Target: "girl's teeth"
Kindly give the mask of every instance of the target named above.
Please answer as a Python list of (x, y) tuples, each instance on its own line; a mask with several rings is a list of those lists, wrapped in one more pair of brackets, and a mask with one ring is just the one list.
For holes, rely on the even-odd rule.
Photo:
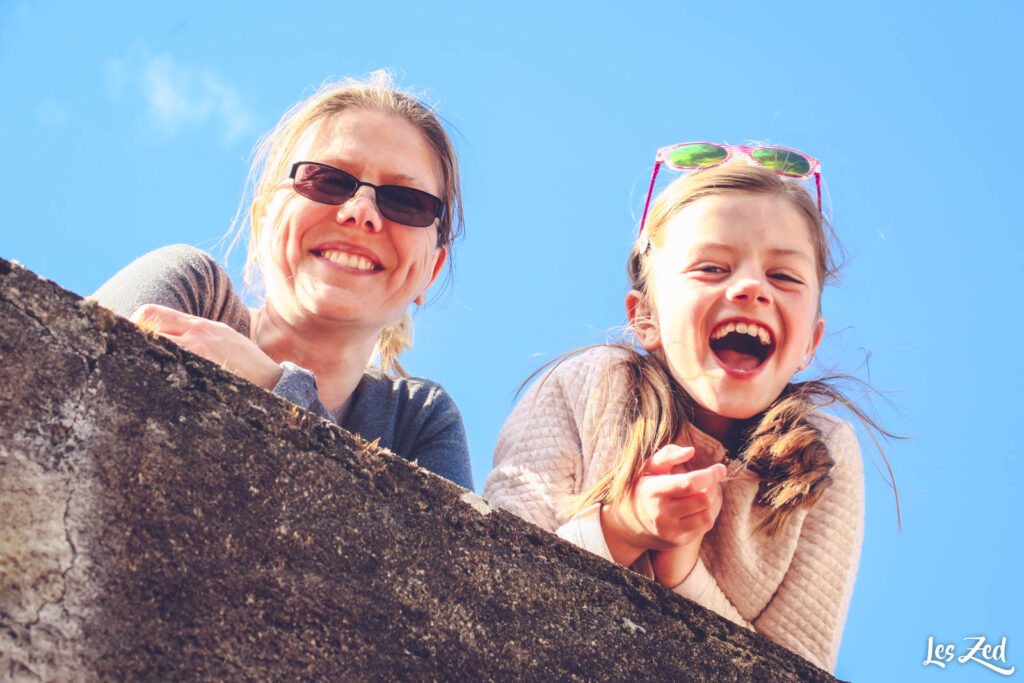
[(716, 329), (712, 335), (712, 339), (721, 339), (731, 332), (735, 332), (748, 335), (757, 338), (763, 346), (769, 346), (771, 343), (771, 337), (767, 330), (759, 325), (752, 323), (736, 323), (730, 322)]

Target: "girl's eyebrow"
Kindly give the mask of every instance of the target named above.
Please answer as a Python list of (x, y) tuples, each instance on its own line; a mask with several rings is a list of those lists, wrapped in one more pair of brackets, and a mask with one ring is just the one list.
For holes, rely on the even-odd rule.
[[(815, 259), (804, 251), (797, 249), (782, 247), (776, 247), (768, 250), (768, 252), (771, 256), (776, 258), (783, 257), (794, 257), (813, 265)], [(724, 251), (733, 253), (741, 249), (735, 245), (723, 243), (711, 242), (705, 242), (698, 245), (698, 250), (711, 250)]]
[(813, 258), (801, 250), (786, 248), (773, 248), (768, 252), (774, 256), (792, 256), (808, 262), (813, 263)]

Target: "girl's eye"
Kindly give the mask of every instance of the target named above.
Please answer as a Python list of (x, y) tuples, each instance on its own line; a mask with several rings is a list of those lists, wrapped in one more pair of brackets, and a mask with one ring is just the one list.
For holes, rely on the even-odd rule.
[(710, 273), (724, 273), (727, 271), (723, 267), (716, 265), (708, 264), (703, 265), (699, 265), (694, 269), (699, 272)]
[(797, 284), (803, 284), (803, 281), (797, 277), (786, 273), (775, 273), (769, 276), (774, 279), (779, 280), (785, 281)]

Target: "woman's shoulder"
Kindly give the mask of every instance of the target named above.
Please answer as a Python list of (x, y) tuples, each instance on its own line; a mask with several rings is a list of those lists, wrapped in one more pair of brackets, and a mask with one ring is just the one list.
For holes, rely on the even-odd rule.
[(223, 269), (214, 257), (206, 251), (188, 244), (178, 243), (156, 248), (138, 257), (133, 263), (143, 263), (149, 268), (156, 268), (170, 271), (189, 270), (209, 276), (218, 276), (224, 273)]
[(177, 243), (159, 247), (148, 253), (148, 255), (159, 256), (171, 259), (178, 259), (192, 261), (199, 261), (207, 263), (216, 264), (214, 257), (207, 252), (197, 247), (183, 243)]
[(391, 377), (375, 367), (367, 367), (352, 397), (352, 403), (340, 425), (370, 441), (377, 439), (379, 445), (466, 488), (472, 488), (472, 477), (465, 431), (460, 413), (453, 399), (438, 382), (418, 377)]
[(129, 316), (140, 306), (146, 304), (158, 304), (186, 313), (225, 323), (248, 336), (249, 314), (241, 300), (234, 292), (230, 277), (211, 255), (195, 247), (183, 244), (175, 244), (156, 249), (141, 256), (123, 268), (93, 294), (93, 298), (121, 315)]
[(455, 409), (454, 402), (440, 383), (425, 378), (409, 376), (397, 377), (388, 375), (376, 367), (367, 367), (357, 390), (361, 400), (384, 403), (413, 404), (423, 407), (450, 406)]

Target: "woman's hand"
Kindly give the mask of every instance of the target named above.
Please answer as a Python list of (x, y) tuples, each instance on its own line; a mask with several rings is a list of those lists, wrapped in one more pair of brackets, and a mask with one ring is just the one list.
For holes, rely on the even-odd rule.
[[(703, 535), (712, 528), (721, 505), (720, 483), (727, 471), (725, 466), (717, 463), (707, 468), (685, 473), (682, 465), (694, 456), (694, 448), (669, 445), (657, 451), (645, 464), (643, 473), (626, 499), (613, 504), (605, 503), (601, 510), (602, 529), (615, 562), (629, 566), (646, 550), (664, 551), (694, 544), (698, 547)], [(688, 574), (696, 560), (695, 551), (690, 551), (694, 558), (683, 575)]]
[(131, 321), (145, 330), (154, 332), (205, 358), (267, 390), (273, 389), (282, 374), (282, 368), (253, 342), (230, 327), (222, 323), (191, 315), (158, 304), (147, 304), (138, 308), (130, 317)]

